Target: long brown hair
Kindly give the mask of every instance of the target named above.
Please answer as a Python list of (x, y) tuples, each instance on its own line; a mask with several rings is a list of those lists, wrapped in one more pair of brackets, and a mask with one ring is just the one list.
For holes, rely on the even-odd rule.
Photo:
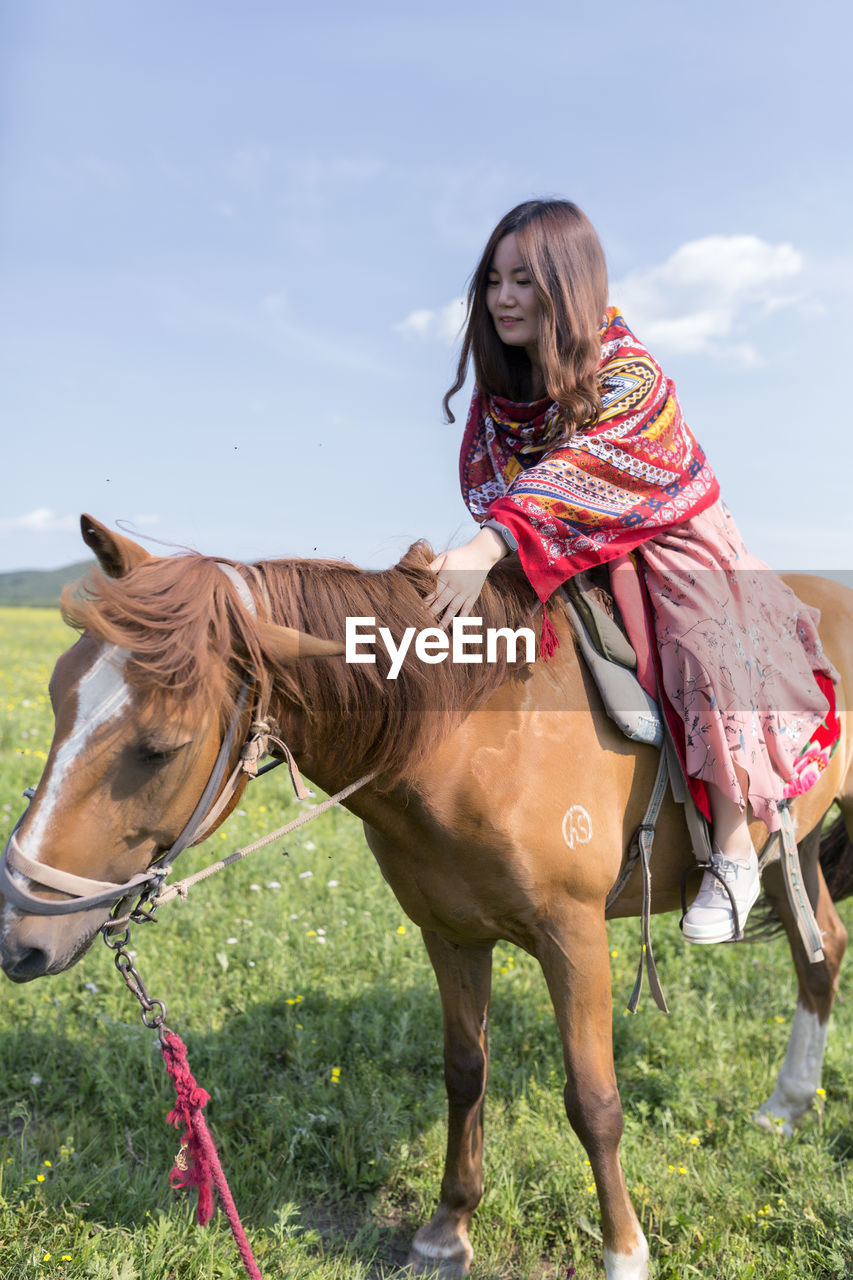
[(483, 391), (516, 401), (532, 400), (534, 371), (526, 351), (502, 342), (486, 305), (487, 282), (497, 245), (506, 236), (515, 232), (522, 261), (531, 278), (541, 306), (538, 346), (547, 395), (559, 405), (566, 435), (596, 420), (601, 406), (595, 375), (600, 359), (599, 331), (607, 303), (607, 270), (602, 248), (592, 224), (576, 205), (566, 200), (535, 200), (522, 203), (505, 215), (494, 229), (472, 277), (468, 292), (468, 316), (455, 380), (443, 400), (447, 421), (455, 421), (448, 402), (462, 387), (472, 357), (477, 384)]

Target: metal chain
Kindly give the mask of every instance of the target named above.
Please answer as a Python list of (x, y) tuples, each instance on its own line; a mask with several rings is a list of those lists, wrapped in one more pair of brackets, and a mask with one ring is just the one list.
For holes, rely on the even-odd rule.
[[(114, 963), (130, 992), (139, 1002), (142, 1007), (141, 1020), (146, 1027), (157, 1031), (159, 1037), (162, 1042), (169, 1029), (165, 1024), (166, 1008), (164, 1001), (150, 996), (141, 977), (133, 963), (133, 954), (127, 950), (130, 939), (130, 929), (129, 924), (121, 934), (113, 937), (108, 932), (109, 926), (105, 926), (102, 932), (106, 945), (114, 952)], [(142, 919), (151, 919), (143, 915)]]

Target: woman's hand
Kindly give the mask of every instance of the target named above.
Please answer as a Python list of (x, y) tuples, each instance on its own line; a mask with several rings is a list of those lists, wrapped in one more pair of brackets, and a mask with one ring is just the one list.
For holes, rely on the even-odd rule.
[(472, 540), (460, 547), (443, 552), (432, 561), (429, 567), (438, 577), (436, 589), (426, 602), (443, 626), (447, 626), (455, 616), (469, 617), (491, 568), (508, 553), (508, 547), (500, 535), (490, 528), (481, 528)]

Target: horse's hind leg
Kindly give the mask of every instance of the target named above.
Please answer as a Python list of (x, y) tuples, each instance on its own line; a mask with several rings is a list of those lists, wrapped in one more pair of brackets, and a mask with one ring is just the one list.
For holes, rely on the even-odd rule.
[(649, 1249), (629, 1197), (618, 1156), (623, 1120), (613, 1061), (610, 968), (603, 907), (572, 902), (570, 913), (561, 921), (552, 920), (539, 935), (537, 952), (548, 984), (562, 1039), (566, 1071), (565, 1104), (568, 1118), (586, 1150), (595, 1179), (602, 1216), (604, 1255), (607, 1280), (647, 1280)]
[(440, 1203), (432, 1219), (416, 1233), (407, 1265), (417, 1273), (439, 1274), (444, 1280), (453, 1280), (468, 1274), (473, 1253), (468, 1236), (468, 1226), (483, 1193), (482, 1156), (483, 1126), (483, 1101), (486, 1085), (488, 1054), (487, 1018), (491, 981), (492, 946), (457, 946), (424, 929), (423, 936), (437, 979), (443, 1008), (445, 1080), (448, 1099), (448, 1140)]
[(804, 880), (821, 932), (825, 960), (815, 964), (810, 962), (800, 937), (795, 918), (788, 901), (780, 864), (772, 864), (764, 873), (764, 891), (772, 900), (787, 934), (798, 978), (798, 1000), (787, 1050), (773, 1093), (754, 1115), (755, 1122), (768, 1129), (790, 1134), (815, 1104), (816, 1092), (819, 1087), (829, 1018), (838, 985), (840, 968), (847, 942), (847, 934), (829, 894), (818, 860), (820, 833), (819, 827), (800, 844), (800, 854)]

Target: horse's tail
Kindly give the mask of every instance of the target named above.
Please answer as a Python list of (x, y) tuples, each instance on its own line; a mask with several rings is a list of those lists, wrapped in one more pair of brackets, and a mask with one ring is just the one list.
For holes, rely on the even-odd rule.
[(821, 868), (832, 899), (836, 902), (853, 894), (853, 843), (848, 835), (843, 816), (839, 815), (824, 830), (822, 834), (819, 855)]

